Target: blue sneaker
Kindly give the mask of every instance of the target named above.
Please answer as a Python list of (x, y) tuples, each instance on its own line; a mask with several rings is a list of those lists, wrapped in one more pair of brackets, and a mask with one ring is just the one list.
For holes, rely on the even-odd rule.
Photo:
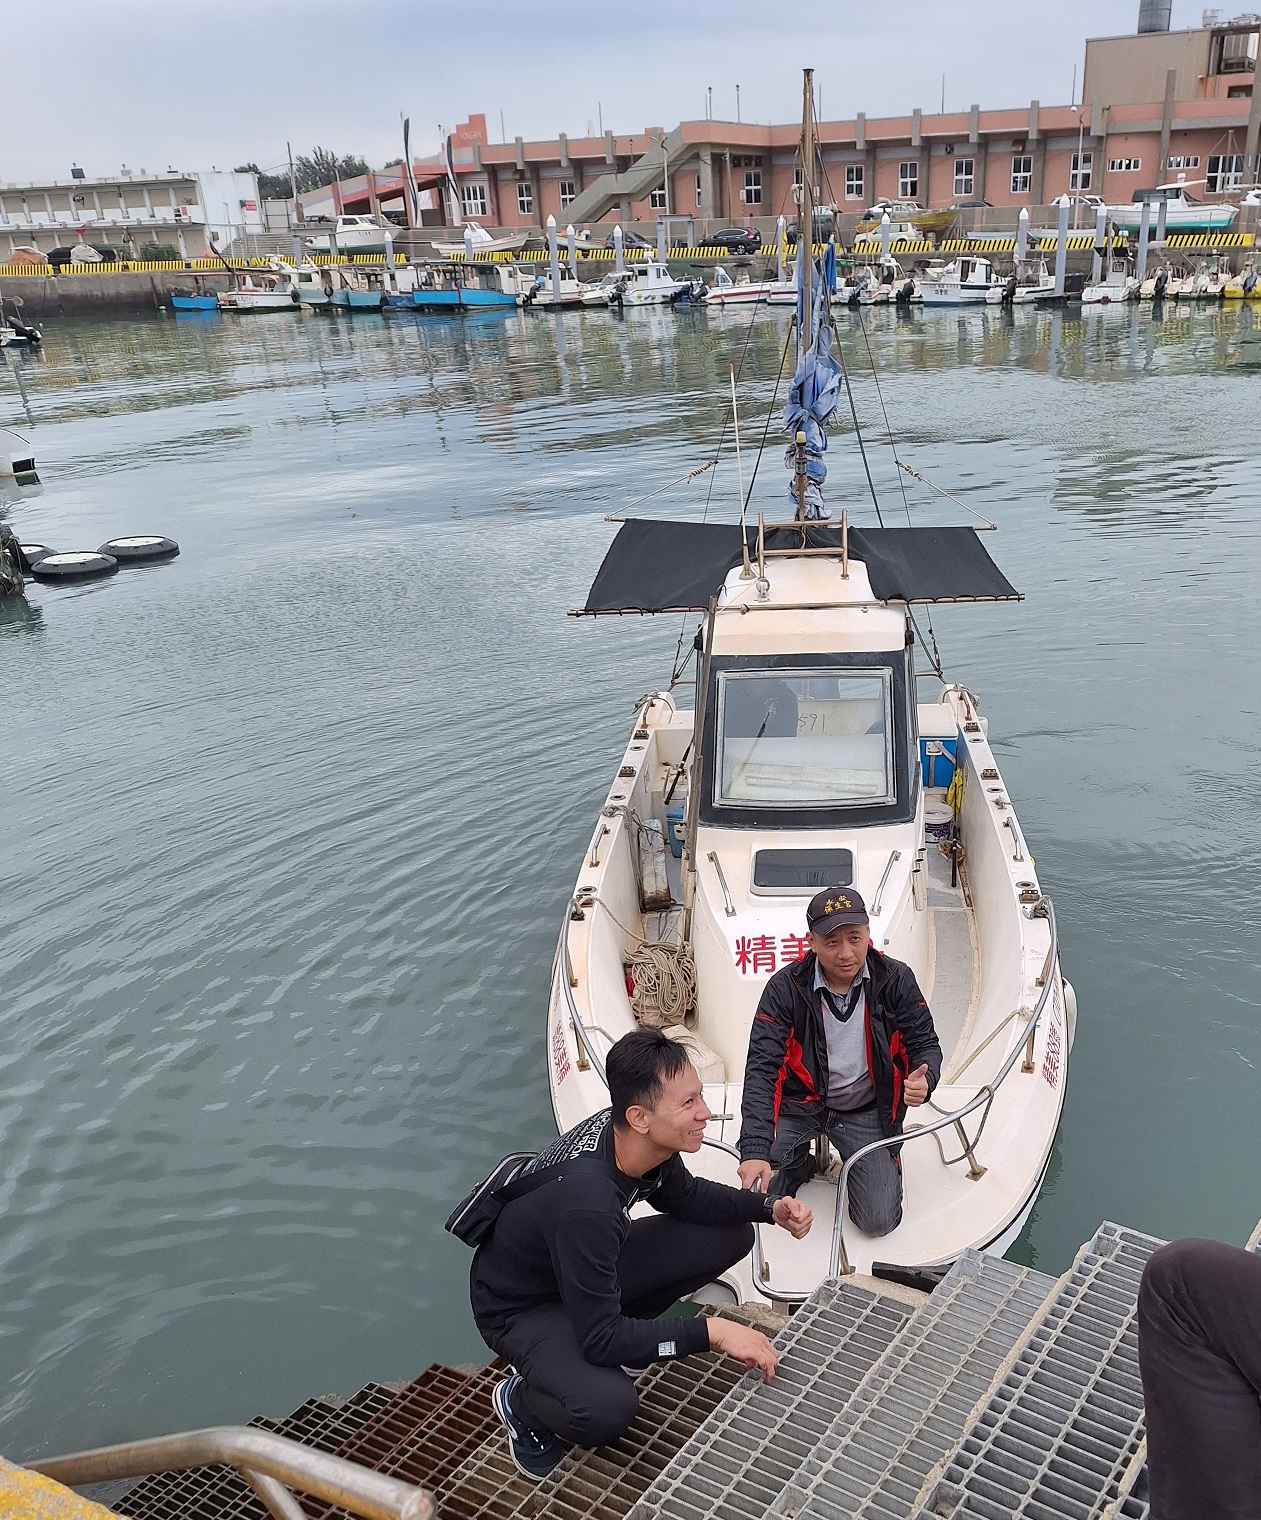
[(520, 1375), (513, 1370), (508, 1377), (496, 1385), (491, 1396), (492, 1408), (506, 1429), (511, 1458), (518, 1471), (528, 1479), (537, 1482), (547, 1477), (559, 1464), (565, 1455), (565, 1449), (552, 1433), (533, 1429), (525, 1425), (514, 1413), (511, 1406), (512, 1394), (523, 1381)]

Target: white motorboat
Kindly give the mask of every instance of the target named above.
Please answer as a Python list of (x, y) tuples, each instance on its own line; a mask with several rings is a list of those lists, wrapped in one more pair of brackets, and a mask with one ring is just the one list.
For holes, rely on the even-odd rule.
[(1175, 288), (1177, 280), (1171, 265), (1165, 263), (1157, 266), (1144, 278), (1139, 289), (1139, 297), (1143, 300), (1152, 300), (1175, 299)]
[(1137, 232), (1140, 228), (1144, 201), (1150, 205), (1149, 226), (1154, 236), (1162, 201), (1165, 208), (1165, 233), (1198, 231), (1207, 232), (1229, 230), (1238, 218), (1239, 207), (1230, 205), (1201, 203), (1186, 193), (1186, 181), (1183, 177), (1178, 182), (1139, 192), (1134, 202), (1127, 205), (1112, 205), (1108, 207), (1109, 218), (1118, 230), (1129, 233)]
[[(493, 236), (477, 221), (468, 221), (462, 225), (470, 234), (476, 257), (483, 258), (492, 253), (501, 252), (515, 253), (521, 251), (532, 238), (537, 239), (538, 234), (530, 230), (505, 234), (498, 237)], [(463, 230), (458, 241), (434, 241), (433, 246), (443, 258), (460, 258), (466, 254), (466, 244)]]
[(620, 272), (612, 271), (604, 275), (599, 281), (584, 284), (583, 305), (605, 306), (611, 304), (616, 292), (620, 289), (624, 291), (634, 278), (633, 272), (629, 267)]
[(1178, 281), (1171, 281), (1168, 293), (1179, 301), (1222, 300), (1231, 279), (1231, 272), (1225, 259), (1217, 254), (1198, 261), (1195, 269)]
[(1027, 262), (1013, 271), (1006, 280), (991, 286), (986, 298), (989, 304), (1029, 304), (1053, 295), (1055, 286), (1054, 277), (1043, 258), (1032, 262)]
[(963, 254), (946, 264), (934, 263), (925, 273), (921, 283), (921, 297), (924, 305), (945, 305), (978, 304), (987, 302), (991, 291), (996, 287), (1001, 291), (1004, 283), (994, 272), (990, 260), (979, 255)]
[(504, 266), (501, 280), (515, 288), (517, 304), (526, 309), (539, 310), (584, 306), (586, 287), (565, 264), (559, 265), (559, 278), (554, 288), (549, 264), (525, 266), (518, 265)]
[(897, 260), (892, 258), (870, 271), (871, 276), (857, 292), (857, 300), (859, 305), (888, 304), (908, 304), (922, 300), (922, 289), (920, 284), (913, 276), (909, 277)]
[(786, 282), (768, 281), (754, 282), (747, 279), (733, 281), (724, 266), (716, 265), (713, 282), (708, 285), (705, 297), (706, 304), (713, 306), (724, 306), (750, 304), (767, 301), (776, 288), (782, 293)]
[(1083, 305), (1120, 303), (1138, 299), (1139, 293), (1139, 281), (1131, 271), (1129, 261), (1125, 259), (1111, 259), (1102, 280), (1085, 282), (1080, 297)]
[(632, 265), (626, 272), (631, 276), (621, 297), (622, 304), (629, 306), (668, 304), (675, 300), (681, 292), (690, 287), (692, 281), (681, 281), (671, 276), (666, 264), (652, 260)]
[(273, 259), (270, 270), (263, 272), (234, 272), (234, 288), (217, 293), (219, 309), (225, 313), (254, 314), (285, 311), (294, 312), (301, 310), (301, 297), (292, 267)]
[[(669, 688), (641, 699), (623, 752), (609, 757), (613, 776), (564, 915), (550, 987), (545, 1050), (555, 1122), (564, 1131), (609, 1104), (602, 1069), (613, 1042), (641, 1024), (668, 1028), (688, 1043), (712, 1114), (700, 1152), (684, 1159), (699, 1173), (735, 1184), (746, 1056), (755, 1009), (768, 977), (803, 956), (806, 904), (822, 888), (857, 888), (869, 908), (873, 947), (911, 965), (929, 1005), (946, 1060), (929, 1105), (909, 1110), (901, 1145), (905, 1208), (899, 1226), (877, 1240), (855, 1229), (845, 1207), (852, 1162), (838, 1169), (820, 1144), (814, 1176), (798, 1192), (813, 1208), (816, 1226), (801, 1242), (774, 1228), (759, 1231), (752, 1256), (715, 1284), (715, 1297), (799, 1303), (827, 1277), (884, 1263), (911, 1270), (949, 1264), (971, 1247), (1002, 1254), (1027, 1220), (1044, 1178), (1062, 1109), (1076, 1002), (1060, 971), (1054, 913), (1042, 890), (977, 698), (962, 685), (944, 684), (928, 702), (917, 698), (923, 663), (911, 604), (1017, 598), (971, 528), (857, 528), (805, 520), (823, 507), (821, 470), (807, 477), (808, 428), (824, 429), (839, 400), (827, 302), (816, 299), (800, 342), (786, 425), (806, 440), (791, 452), (797, 517), (790, 523), (623, 522), (579, 615), (701, 614), (694, 682), (676, 665)], [(802, 138), (813, 155), (813, 80), (806, 72)], [(809, 217), (813, 163), (806, 166), (803, 220)]]
[(385, 233), (393, 234), (395, 230), (391, 225), (369, 215), (340, 215), (336, 219), (331, 233), (307, 238), (304, 245), (313, 252), (348, 254), (385, 251)]
[(316, 265), (309, 261), (305, 260), (293, 268), (293, 281), (298, 290), (302, 304), (315, 308), (325, 308), (329, 305), (332, 286), (332, 277), (331, 270)]

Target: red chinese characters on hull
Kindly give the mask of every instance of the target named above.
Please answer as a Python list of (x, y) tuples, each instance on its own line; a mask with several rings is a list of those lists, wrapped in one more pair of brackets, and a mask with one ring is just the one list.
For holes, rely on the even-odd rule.
[(554, 1027), (552, 1037), (552, 1054), (557, 1083), (561, 1083), (568, 1074), (571, 1068), (566, 1047), (563, 1025), (558, 1021)]
[(740, 936), (735, 939), (734, 954), (735, 965), (742, 975), (770, 975), (782, 966), (786, 966), (802, 959), (809, 947), (806, 937), (797, 935), (780, 936), (777, 943), (775, 935), (764, 934), (755, 936)]

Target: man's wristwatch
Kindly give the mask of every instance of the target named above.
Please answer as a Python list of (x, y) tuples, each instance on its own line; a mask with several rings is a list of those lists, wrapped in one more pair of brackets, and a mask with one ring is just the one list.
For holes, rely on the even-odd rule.
[(771, 1224), (775, 1224), (774, 1213), (774, 1206), (777, 1199), (766, 1195), (764, 1201), (765, 1207), (764, 1222)]

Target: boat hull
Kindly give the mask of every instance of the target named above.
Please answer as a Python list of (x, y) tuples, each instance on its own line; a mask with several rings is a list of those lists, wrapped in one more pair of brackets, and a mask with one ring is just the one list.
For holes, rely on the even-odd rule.
[[(1047, 921), (1022, 907), (1040, 898), (1036, 877), (1006, 798), (983, 720), (967, 697), (947, 694), (942, 703), (921, 707), (921, 729), (955, 748), (965, 775), (960, 821), (968, 896), (951, 891), (949, 864), (928, 838), (928, 888), (939, 907), (917, 911), (911, 902), (912, 846), (872, 892), (887, 851), (882, 843), (857, 869), (869, 905), (884, 890), (883, 942), (916, 970), (937, 1022), (947, 1060), (933, 1103), (947, 1113), (982, 1093), (1008, 1058), (1017, 1061), (993, 1094), (983, 1135), (976, 1135), (977, 1113), (964, 1122), (976, 1148), (979, 1175), (949, 1162), (959, 1149), (925, 1139), (902, 1147), (907, 1206), (902, 1225), (881, 1239), (864, 1236), (846, 1219), (844, 1237), (851, 1266), (865, 1273), (876, 1259), (908, 1266), (945, 1266), (968, 1249), (1002, 1252), (1019, 1233), (1042, 1186), (1062, 1107), (1074, 1022)], [(612, 1041), (635, 1026), (626, 995), (623, 931), (637, 909), (630, 817), (648, 818), (692, 740), (692, 720), (659, 695), (639, 715), (585, 858), (574, 896), (591, 896), (565, 922), (552, 980), (545, 1049), (557, 1128), (565, 1130), (607, 1104), (607, 1093), (574, 1025), (578, 1019), (600, 1060)], [(714, 1114), (702, 1152), (684, 1159), (694, 1172), (734, 1186), (747, 1032), (756, 998), (776, 952), (801, 927), (774, 901), (748, 894), (753, 843), (701, 827), (692, 938), (701, 1009), (690, 1036), (703, 1045), (705, 1100)], [(798, 1193), (814, 1210), (816, 1227), (802, 1243), (773, 1228), (760, 1232), (770, 1278), (756, 1280), (747, 1259), (726, 1280), (741, 1299), (766, 1301), (809, 1293), (827, 1275), (836, 1199), (835, 1180), (818, 1175)], [(768, 947), (761, 978), (732, 975), (742, 944)], [(1025, 1061), (1025, 1017), (1043, 996), (1031, 1062)], [(711, 847), (727, 863), (720, 897), (714, 872)], [(772, 842), (789, 847), (792, 839), (780, 831)], [(940, 913), (930, 934), (922, 920)], [(706, 1015), (706, 982), (715, 1001)], [(811, 835), (810, 845), (835, 842)]]
[[(1239, 216), (1235, 207), (1203, 205), (1192, 208), (1171, 208), (1166, 212), (1165, 233), (1228, 231)], [(1141, 226), (1141, 209), (1130, 207), (1109, 207), (1109, 217), (1116, 230), (1128, 233), (1139, 231)], [(1158, 224), (1158, 208), (1153, 206), (1150, 216), (1149, 226), (1153, 233)]]
[(217, 296), (213, 294), (201, 295), (182, 295), (175, 293), (170, 296), (171, 306), (174, 311), (216, 311), (220, 308)]
[(229, 292), (217, 297), (220, 311), (241, 315), (287, 312), (294, 313), (301, 309), (300, 299), (295, 295), (286, 294), (274, 295), (269, 293)]
[(384, 303), (383, 294), (379, 291), (335, 290), (329, 298), (329, 303), (336, 309), (353, 313), (358, 312), (380, 312)]

